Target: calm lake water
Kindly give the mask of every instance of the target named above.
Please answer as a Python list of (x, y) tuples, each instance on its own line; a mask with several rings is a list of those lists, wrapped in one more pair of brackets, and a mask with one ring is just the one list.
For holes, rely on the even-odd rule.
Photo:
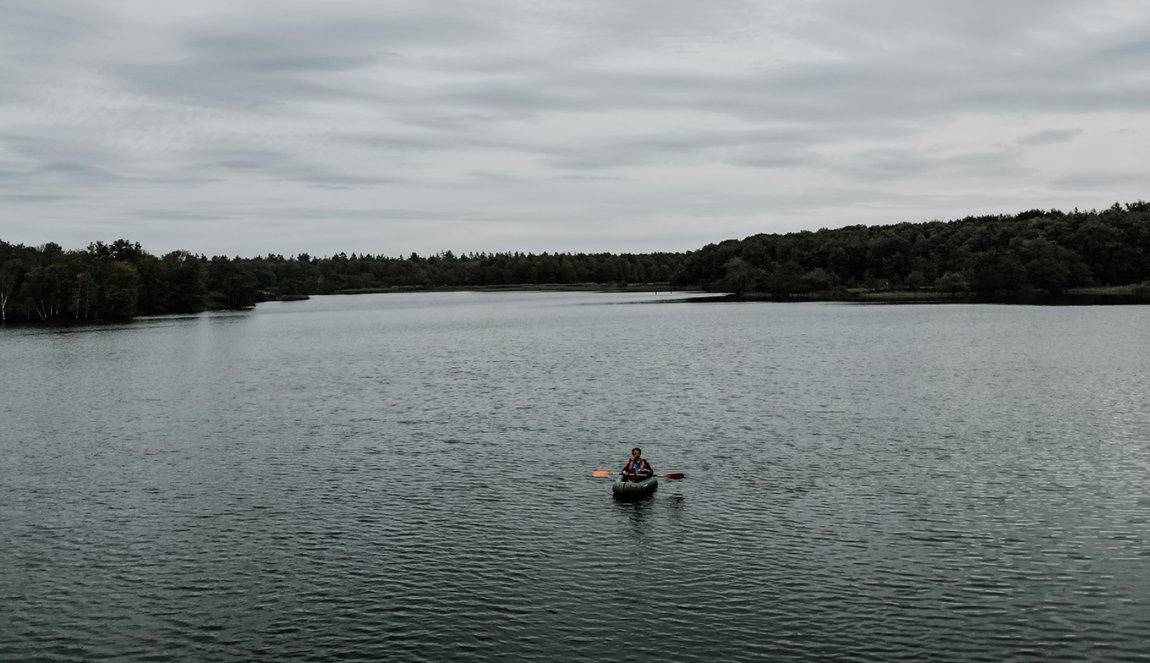
[[(811, 659), (977, 661), (1150, 660), (1150, 307), (1047, 308), (982, 305), (660, 304), (668, 294), (448, 293), (315, 298), (306, 302), (260, 304), (254, 311), (140, 320), (129, 324), (59, 330), (0, 328), (0, 661), (746, 661)], [(636, 444), (658, 470), (687, 473), (639, 504), (616, 503), (594, 469), (617, 470)]]

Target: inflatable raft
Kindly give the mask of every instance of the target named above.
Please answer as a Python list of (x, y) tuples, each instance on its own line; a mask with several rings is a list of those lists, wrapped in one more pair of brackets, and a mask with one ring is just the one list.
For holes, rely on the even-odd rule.
[(632, 482), (620, 479), (613, 483), (612, 488), (613, 495), (617, 499), (627, 501), (635, 501), (647, 496), (655, 492), (658, 486), (658, 479), (655, 475), (642, 481)]

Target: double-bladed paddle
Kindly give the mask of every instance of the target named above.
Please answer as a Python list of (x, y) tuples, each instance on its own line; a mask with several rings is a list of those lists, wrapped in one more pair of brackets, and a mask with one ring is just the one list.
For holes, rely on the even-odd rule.
[[(679, 472), (671, 472), (673, 473), (658, 474), (657, 477), (675, 480), (680, 480), (684, 478), (686, 474)], [(611, 477), (616, 476), (614, 472), (603, 470), (596, 470), (592, 473), (594, 477)]]

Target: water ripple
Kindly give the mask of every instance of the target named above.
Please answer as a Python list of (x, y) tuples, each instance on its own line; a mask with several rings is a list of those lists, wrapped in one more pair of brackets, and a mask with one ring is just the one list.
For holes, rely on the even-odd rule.
[[(1093, 310), (998, 307), (690, 306), (599, 306), (587, 295), (473, 297), (396, 295), (279, 304), (217, 324), (211, 316), (58, 335), (0, 330), (0, 361), (23, 389), (0, 400), (6, 431), (0, 451), (0, 661), (374, 661), (714, 660), (989, 661), (1150, 660), (1150, 498), (1150, 426), (1144, 405), (1122, 395), (1150, 393), (1149, 314), (1142, 308)], [(591, 468), (615, 468), (632, 444), (643, 445), (659, 471), (684, 470), (688, 480), (663, 482), (653, 498), (632, 505), (612, 501), (608, 481), (589, 477)]]

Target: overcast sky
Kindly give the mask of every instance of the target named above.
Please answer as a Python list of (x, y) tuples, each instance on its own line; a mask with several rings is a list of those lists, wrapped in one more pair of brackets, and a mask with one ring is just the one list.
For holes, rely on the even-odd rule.
[(1086, 209), (1150, 198), (1150, 10), (1146, 1), (958, 0), (719, 1), (317, 0), (3, 0), (0, 16), (0, 239), (32, 245), (53, 241), (72, 249), (125, 237), (158, 256), (178, 248), (211, 255), (374, 253), (393, 256), (444, 251), (615, 252), (681, 251), (751, 234), (940, 219), (1041, 208)]

